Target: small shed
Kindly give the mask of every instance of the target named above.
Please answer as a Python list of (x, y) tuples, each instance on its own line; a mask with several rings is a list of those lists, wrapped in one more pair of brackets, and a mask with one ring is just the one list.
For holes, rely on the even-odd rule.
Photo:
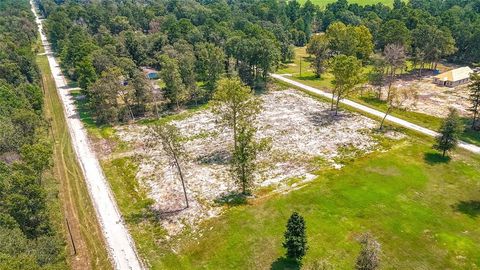
[(474, 72), (470, 67), (466, 66), (467, 67), (463, 67), (451, 70), (440, 74), (433, 77), (433, 82), (438, 85), (442, 86), (453, 87), (464, 84), (469, 82), (470, 74)]

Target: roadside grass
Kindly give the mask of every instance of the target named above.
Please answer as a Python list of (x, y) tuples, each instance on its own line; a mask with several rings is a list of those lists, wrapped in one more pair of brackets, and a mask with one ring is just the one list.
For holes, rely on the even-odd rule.
[[(65, 241), (68, 245), (68, 254), (67, 258), (72, 269), (112, 269), (112, 267), (103, 240), (103, 236), (99, 227), (86, 185), (81, 171), (76, 159), (74, 151), (71, 144), (71, 140), (65, 120), (62, 105), (56, 91), (55, 84), (48, 63), (47, 57), (44, 54), (36, 59), (42, 75), (42, 82), (45, 99), (45, 113), (50, 125), (50, 129), (54, 142), (54, 166), (51, 173), (56, 185), (59, 192), (57, 200), (61, 206), (55, 207), (57, 210), (58, 222), (62, 229)], [(73, 255), (73, 250), (66, 225), (65, 219), (69, 219), (68, 220), (77, 251), (77, 255)]]
[[(440, 128), (443, 118), (437, 117), (422, 113), (412, 111), (396, 109), (392, 111), (391, 115), (409, 121), (413, 123), (430, 129), (436, 131)], [(464, 117), (461, 119), (464, 126), (464, 130), (459, 139), (471, 144), (480, 145), (480, 132), (470, 129), (471, 119)], [(386, 103), (382, 101), (375, 97), (369, 96), (357, 96), (350, 99), (354, 101), (375, 109), (385, 112), (387, 109)]]
[(158, 224), (156, 214), (152, 211), (150, 206), (153, 204), (153, 200), (147, 197), (147, 191), (140, 186), (135, 176), (138, 169), (137, 162), (130, 157), (126, 157), (110, 160), (105, 160), (101, 162), (105, 174), (110, 183), (119, 207), (126, 222), (129, 230), (136, 244), (137, 250), (149, 267), (153, 266), (150, 263), (160, 256), (167, 247), (158, 242), (164, 239), (165, 233), (162, 227)]
[(285, 252), (281, 247), (286, 222), (292, 211), (299, 211), (306, 219), (308, 240), (310, 248), (304, 261), (307, 267), (319, 260), (326, 260), (337, 269), (352, 268), (359, 249), (356, 237), (363, 232), (368, 231), (374, 234), (382, 245), (382, 266), (387, 269), (474, 269), (480, 265), (480, 230), (477, 225), (480, 220), (480, 179), (480, 158), (461, 151), (455, 152), (451, 160), (438, 159), (439, 155), (428, 147), (433, 141), (424, 137), (410, 134), (411, 138), (387, 152), (378, 152), (356, 159), (340, 170), (325, 170), (317, 172), (318, 178), (303, 188), (284, 195), (275, 195), (232, 207), (222, 216), (203, 223), (201, 232), (194, 236), (184, 235), (178, 239), (167, 241), (162, 230), (148, 211), (150, 201), (138, 187), (135, 178), (137, 168), (132, 158), (123, 158), (107, 162), (103, 165), (141, 255), (152, 269), (274, 269), (282, 269), (286, 266), (295, 267), (289, 261), (281, 259)]

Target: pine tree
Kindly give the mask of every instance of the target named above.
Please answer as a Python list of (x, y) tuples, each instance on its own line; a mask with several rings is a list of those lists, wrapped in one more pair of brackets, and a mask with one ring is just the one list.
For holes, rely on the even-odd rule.
[(306, 235), (306, 230), (304, 218), (297, 213), (298, 212), (293, 212), (287, 223), (287, 229), (284, 235), (285, 236), (285, 240), (282, 246), (287, 249), (287, 257), (291, 259), (295, 260), (299, 262), (306, 253), (308, 249)]
[(373, 270), (378, 269), (379, 265), (379, 260), (381, 250), (381, 246), (371, 235), (367, 233), (362, 235), (359, 240), (362, 247), (359, 255), (356, 262), (355, 269), (358, 270)]
[(455, 109), (450, 109), (449, 115), (445, 118), (439, 131), (439, 135), (436, 138), (436, 143), (434, 146), (435, 149), (442, 151), (442, 156), (444, 157), (447, 151), (454, 149), (457, 145), (459, 136), (462, 131), (462, 125), (459, 118), (458, 113)]
[(480, 129), (480, 125), (478, 120), (480, 113), (480, 74), (474, 74), (476, 73), (472, 74), (470, 79), (471, 83), (470, 82), (469, 87), (470, 93), (469, 98), (471, 102), (471, 106), (468, 111), (471, 111), (473, 115), (472, 124), (471, 128), (474, 129)]

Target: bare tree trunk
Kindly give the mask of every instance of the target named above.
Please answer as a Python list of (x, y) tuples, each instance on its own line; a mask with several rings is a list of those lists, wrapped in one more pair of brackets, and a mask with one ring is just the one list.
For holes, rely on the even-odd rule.
[(237, 140), (237, 115), (236, 108), (233, 114), (233, 134), (234, 146), (234, 150), (237, 151), (237, 143), (238, 145)]
[(186, 208), (189, 208), (189, 203), (187, 194), (186, 189), (183, 173), (181, 169), (181, 167), (177, 158), (177, 155), (174, 150), (171, 144), (169, 143), (168, 142), (168, 146), (173, 156), (175, 165), (178, 171), (181, 181), (184, 193), (184, 195), (186, 203)]
[(247, 188), (246, 185), (247, 181), (245, 173), (245, 168), (243, 163), (242, 165), (242, 191), (243, 195), (244, 195), (248, 194), (246, 192)]
[(386, 118), (389, 114), (391, 110), (391, 107), (389, 107), (386, 112), (381, 122), (380, 128), (378, 129), (382, 130), (384, 123), (384, 122)]
[(478, 114), (478, 109), (477, 107), (479, 106), (475, 106), (474, 111), (473, 120), (471, 128), (473, 131), (476, 127), (476, 125)]
[(122, 98), (124, 102), (128, 109), (130, 116), (133, 121), (135, 121), (135, 118), (133, 112), (131, 108), (130, 102), (129, 102), (127, 97), (126, 96), (122, 94)]
[(184, 193), (184, 195), (186, 203), (186, 208), (189, 208), (189, 203), (187, 194), (186, 189), (185, 183), (183, 175), (180, 164), (179, 163), (177, 159), (176, 154), (174, 154), (175, 166), (176, 166), (179, 173), (179, 174), (181, 181)]
[(335, 108), (335, 116), (339, 115), (338, 114), (339, 106), (340, 96), (337, 96), (337, 98)]
[(332, 92), (331, 105), (330, 109), (332, 112), (334, 108), (335, 94), (336, 91), (335, 90)]
[(155, 111), (158, 119), (160, 117), (159, 114), (159, 112), (157, 100), (154, 92), (152, 95), (155, 109)]

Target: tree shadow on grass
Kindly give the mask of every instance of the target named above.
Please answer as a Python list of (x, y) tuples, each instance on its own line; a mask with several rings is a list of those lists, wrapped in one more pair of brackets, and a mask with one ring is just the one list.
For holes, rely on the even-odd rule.
[(214, 200), (215, 203), (220, 205), (235, 206), (247, 204), (247, 195), (240, 193), (234, 192), (233, 192), (222, 195)]
[(283, 256), (276, 259), (271, 265), (271, 270), (298, 270), (302, 267), (301, 266), (297, 261), (286, 258)]
[(150, 205), (138, 211), (125, 215), (125, 220), (130, 223), (139, 224), (145, 221), (155, 222), (177, 215), (183, 211), (187, 209), (186, 206), (180, 207), (178, 209), (170, 210), (160, 210), (155, 208)]
[(317, 75), (304, 75), (300, 77), (299, 78), (299, 79), (304, 80), (314, 81), (317, 80), (321, 80), (321, 78), (316, 76)]
[(472, 200), (468, 201), (461, 201), (455, 205), (454, 204), (454, 209), (457, 211), (461, 212), (468, 215), (473, 218), (480, 216), (480, 201)]
[(451, 159), (450, 157), (446, 156), (445, 157), (440, 154), (440, 153), (429, 152), (424, 154), (424, 159), (427, 164), (432, 165), (444, 163), (448, 163)]

